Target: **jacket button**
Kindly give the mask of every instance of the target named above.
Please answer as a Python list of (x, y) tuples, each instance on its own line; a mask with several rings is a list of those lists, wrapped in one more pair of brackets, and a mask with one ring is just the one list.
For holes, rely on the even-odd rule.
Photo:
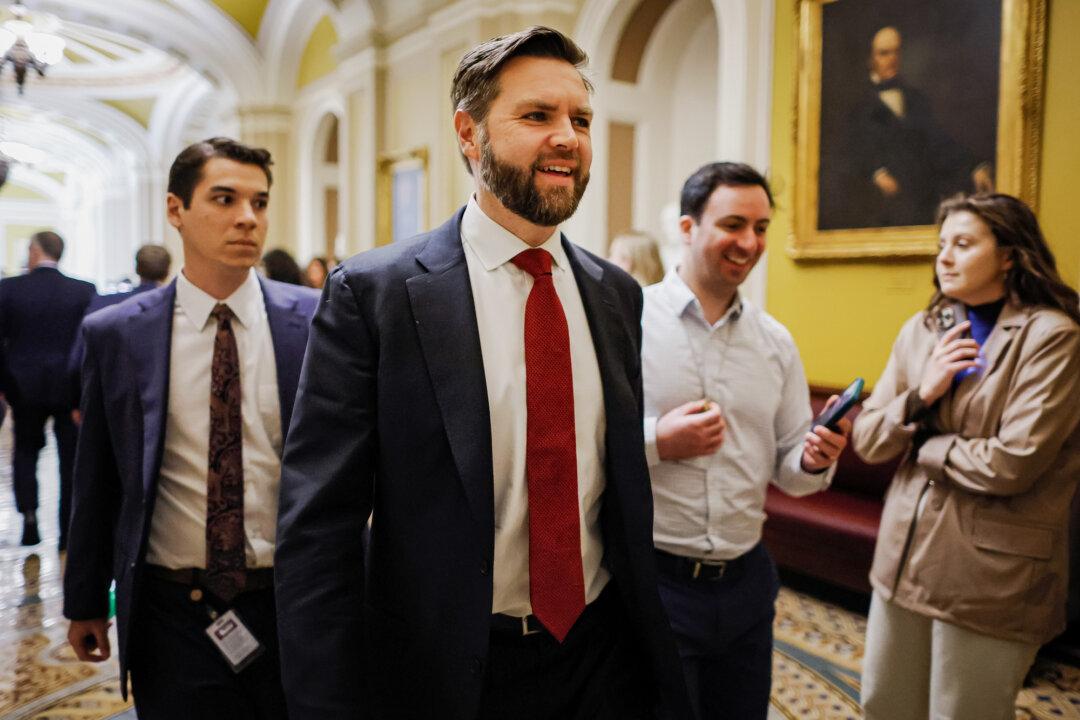
[(472, 659), (470, 666), (471, 673), (475, 676), (479, 676), (481, 674), (483, 666), (483, 661), (477, 657)]
[(480, 569), (480, 573), (485, 576), (489, 574), (490, 568), (490, 562), (485, 558), (481, 560)]
[(134, 561), (132, 561), (129, 566), (132, 570), (133, 569), (135, 568), (137, 563)]

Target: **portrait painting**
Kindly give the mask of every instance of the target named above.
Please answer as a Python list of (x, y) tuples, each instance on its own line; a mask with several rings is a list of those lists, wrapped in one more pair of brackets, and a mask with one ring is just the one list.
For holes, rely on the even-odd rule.
[(803, 0), (800, 5), (800, 54), (796, 141), (796, 232), (790, 248), (795, 257), (827, 257), (928, 254), (934, 252), (936, 212), (941, 201), (956, 194), (998, 189), (1033, 200), (1039, 125), (1032, 120), (1041, 115), (1042, 30), (1045, 24), (1045, 0)]

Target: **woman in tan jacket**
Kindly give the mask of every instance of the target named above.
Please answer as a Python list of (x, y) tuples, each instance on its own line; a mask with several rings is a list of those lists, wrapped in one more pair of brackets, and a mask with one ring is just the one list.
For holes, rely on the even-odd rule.
[(1064, 629), (1067, 580), (1069, 508), (1080, 474), (1080, 303), (1076, 292), (1062, 282), (1033, 212), (1020, 201), (1007, 195), (987, 194), (948, 199), (939, 209), (940, 247), (936, 262), (935, 293), (928, 306), (902, 326), (884, 373), (854, 425), (853, 447), (866, 462), (877, 463), (904, 456), (888, 490), (870, 577), (874, 590), (868, 623), (861, 698), (867, 720), (1012, 720), (1015, 697), (1039, 646)]

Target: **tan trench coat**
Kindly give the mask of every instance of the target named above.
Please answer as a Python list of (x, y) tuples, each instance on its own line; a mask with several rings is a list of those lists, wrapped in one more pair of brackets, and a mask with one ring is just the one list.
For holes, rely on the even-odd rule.
[[(920, 423), (905, 423), (905, 407), (909, 393), (916, 393), (937, 336), (923, 325), (923, 312), (910, 319), (900, 331), (884, 373), (854, 424), (853, 448), (866, 462), (879, 463), (906, 454), (888, 489), (870, 579), (877, 593), (907, 609), (994, 637), (1043, 644), (1064, 629), (1068, 570), (1068, 532), (1070, 504), (1080, 476), (1080, 328), (1062, 312), (1044, 308), (1022, 308), (1006, 303), (984, 347), (987, 364), (981, 375), (968, 377), (930, 409)], [(927, 497), (917, 517), (917, 507), (924, 491)], [(915, 447), (925, 432), (930, 437)]]

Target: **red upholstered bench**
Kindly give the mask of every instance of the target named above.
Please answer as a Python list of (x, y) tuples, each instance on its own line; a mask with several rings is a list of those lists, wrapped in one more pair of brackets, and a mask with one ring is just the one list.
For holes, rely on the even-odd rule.
[[(885, 491), (899, 463), (899, 459), (888, 464), (871, 466), (863, 463), (849, 446), (841, 456), (832, 484), (828, 490), (801, 498), (792, 498), (770, 485), (765, 506), (767, 518), (764, 528), (764, 541), (778, 566), (856, 591), (869, 593), (868, 575), (879, 525)], [(830, 394), (839, 394), (840, 389), (815, 387), (810, 390), (814, 415), (820, 412)], [(853, 420), (861, 409), (860, 404), (847, 416)]]

